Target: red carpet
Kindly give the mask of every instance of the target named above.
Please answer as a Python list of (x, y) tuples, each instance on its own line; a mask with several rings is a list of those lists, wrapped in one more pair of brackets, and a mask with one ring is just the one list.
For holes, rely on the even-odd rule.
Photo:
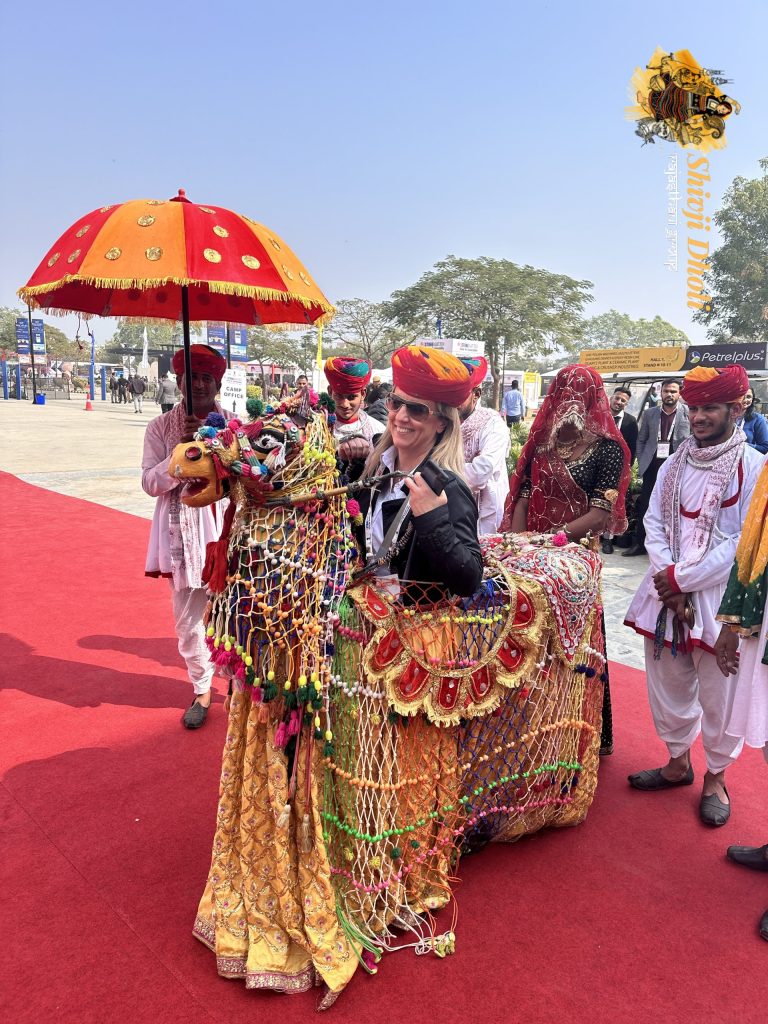
[[(148, 521), (35, 488), (0, 473), (4, 526), (0, 713), (2, 788), (2, 932), (6, 937), (3, 1020), (17, 1024), (53, 1020), (68, 1024), (279, 1021), (283, 1024), (306, 1019), (316, 1006), (314, 993), (291, 997), (246, 992), (242, 984), (217, 978), (212, 955), (191, 937), (193, 919), (208, 867), (225, 722), (220, 697), (207, 726), (197, 734), (178, 725), (191, 692), (176, 655), (166, 583), (142, 577)], [(359, 973), (325, 1019), (339, 1024), (371, 1018), (464, 1024), (478, 1020), (538, 1024), (724, 1024), (765, 1024), (768, 1004), (768, 945), (757, 936), (756, 922), (768, 905), (768, 878), (725, 862), (727, 844), (764, 842), (768, 837), (768, 772), (759, 754), (749, 749), (729, 775), (734, 812), (726, 828), (707, 831), (695, 818), (698, 787), (648, 795), (627, 788), (627, 772), (659, 763), (663, 755), (650, 724), (641, 672), (612, 666), (616, 753), (602, 763), (600, 784), (587, 823), (575, 829), (545, 833), (511, 846), (494, 846), (462, 862), (456, 955), (445, 960), (403, 952), (385, 958), (375, 978)], [(696, 771), (703, 772), (701, 748), (695, 754)]]

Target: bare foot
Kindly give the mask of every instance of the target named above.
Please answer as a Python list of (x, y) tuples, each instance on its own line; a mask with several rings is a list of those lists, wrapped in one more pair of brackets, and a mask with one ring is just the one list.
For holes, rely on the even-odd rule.
[(205, 693), (196, 695), (194, 702), (199, 704), (204, 707), (210, 707), (212, 695), (212, 691), (210, 689)]
[(704, 778), (702, 796), (716, 795), (721, 802), (725, 804), (729, 804), (729, 799), (725, 789), (725, 775), (724, 771), (716, 774), (706, 771)]

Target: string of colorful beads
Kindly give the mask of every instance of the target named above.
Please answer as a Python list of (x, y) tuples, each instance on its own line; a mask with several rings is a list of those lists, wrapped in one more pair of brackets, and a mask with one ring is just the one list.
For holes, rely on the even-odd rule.
[[(439, 810), (432, 810), (427, 817), (419, 819), (413, 824), (371, 835), (364, 833), (341, 821), (338, 815), (327, 811), (321, 811), (321, 817), (354, 838), (368, 842), (379, 842), (385, 839), (410, 833), (427, 824), (429, 820), (455, 810), (455, 804), (446, 804)], [(360, 779), (336, 765), (327, 757), (323, 763), (342, 778), (346, 779), (351, 785), (361, 788), (369, 788), (392, 793), (409, 785), (425, 784), (431, 779), (438, 783), (453, 774), (458, 770), (466, 770), (466, 765), (446, 769), (441, 775), (431, 776), (427, 774), (393, 783), (383, 783), (368, 779)], [(532, 770), (502, 776), (497, 780), (492, 780), (485, 785), (476, 787), (473, 791), (473, 795), (477, 796), (506, 784), (525, 780), (562, 769), (572, 771), (582, 771), (582, 765), (578, 762), (558, 761), (552, 764), (547, 764)], [(466, 795), (458, 798), (458, 803), (467, 804), (472, 797)]]
[[(332, 865), (330, 873), (346, 877), (357, 890), (369, 893), (380, 892), (401, 881), (403, 877), (425, 862), (429, 858), (438, 855), (449, 844), (454, 843), (455, 839), (464, 835), (468, 828), (472, 827), (484, 818), (494, 814), (512, 814), (520, 812), (521, 807), (506, 805), (492, 805), (465, 821), (463, 825), (455, 829), (450, 830), (450, 834), (437, 840), (433, 846), (420, 852), (413, 857), (413, 862), (402, 864), (399, 870), (377, 883), (364, 883), (357, 880), (349, 870)], [(573, 796), (555, 797), (525, 803), (525, 811), (553, 806), (565, 806), (573, 802)], [(389, 855), (401, 852), (393, 849)], [(326, 842), (330, 840), (330, 835), (325, 835)]]
[(331, 684), (341, 690), (347, 697), (352, 698), (358, 695), (375, 699), (384, 699), (387, 694), (383, 691), (379, 691), (358, 681), (353, 683), (347, 683), (340, 675), (331, 674), (330, 679)]

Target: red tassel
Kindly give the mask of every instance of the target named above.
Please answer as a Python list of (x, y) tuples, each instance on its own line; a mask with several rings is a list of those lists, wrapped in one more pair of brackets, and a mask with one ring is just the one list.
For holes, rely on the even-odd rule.
[(219, 456), (214, 451), (211, 455), (217, 479), (220, 480), (226, 479), (229, 475), (229, 471), (223, 465)]
[(221, 592), (225, 589), (228, 564), (228, 542), (235, 511), (235, 504), (231, 501), (225, 513), (221, 535), (218, 541), (209, 542), (206, 547), (206, 558), (201, 578), (203, 583), (208, 585), (210, 590), (217, 593)]
[(228, 564), (228, 538), (209, 542), (206, 547), (206, 559), (202, 574), (202, 581), (212, 592), (219, 593), (225, 589)]

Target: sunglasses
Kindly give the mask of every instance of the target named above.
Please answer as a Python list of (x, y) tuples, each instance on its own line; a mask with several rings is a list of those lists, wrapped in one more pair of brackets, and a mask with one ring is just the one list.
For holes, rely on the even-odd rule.
[(397, 413), (400, 409), (405, 408), (407, 415), (414, 420), (425, 420), (434, 413), (429, 407), (423, 404), (409, 402), (395, 395), (390, 394), (386, 400), (387, 408), (392, 412)]

